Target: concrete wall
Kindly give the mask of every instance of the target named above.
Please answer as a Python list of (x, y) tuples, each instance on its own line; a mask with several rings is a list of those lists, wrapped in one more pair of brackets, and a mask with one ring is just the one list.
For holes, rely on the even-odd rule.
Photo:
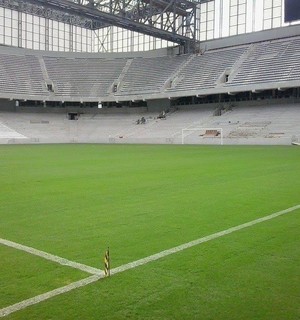
[[(18, 107), (9, 111), (14, 111), (24, 113), (46, 113), (63, 114), (71, 112), (73, 113), (88, 114), (135, 114), (144, 113), (148, 110), (147, 109), (146, 107), (134, 107), (130, 108), (126, 107), (120, 108), (104, 108), (100, 109), (96, 108), (91, 108), (69, 107), (64, 108), (46, 107), (48, 108), (40, 107)], [(2, 111), (1, 108), (0, 111)], [(2, 110), (5, 111), (7, 110)]]
[(201, 108), (211, 107), (213, 108), (217, 108), (223, 105), (223, 106), (231, 104), (232, 105), (236, 107), (259, 106), (286, 105), (299, 104), (300, 106), (300, 98), (285, 98), (281, 99), (266, 99), (256, 100), (238, 101), (224, 102), (216, 103), (192, 104), (180, 105), (176, 106), (177, 109), (182, 110), (201, 110)]
[(148, 109), (149, 112), (158, 112), (169, 109), (171, 105), (171, 101), (168, 99), (159, 99), (155, 100), (149, 100), (147, 101)]
[(222, 48), (240, 45), (253, 43), (272, 40), (290, 37), (299, 36), (300, 32), (300, 25), (296, 25), (292, 26), (284, 27), (274, 29), (245, 34), (207, 41), (200, 42), (200, 49), (204, 51), (209, 50)]
[(0, 112), (3, 111), (10, 111), (12, 112), (16, 110), (15, 103), (15, 101), (6, 99), (0, 99)]
[(1, 53), (6, 53), (26, 55), (26, 54), (31, 55), (33, 54), (37, 56), (63, 57), (68, 58), (103, 58), (107, 59), (126, 58), (132, 58), (141, 57), (145, 58), (154, 57), (161, 57), (169, 55), (174, 55), (179, 53), (179, 47), (157, 49), (148, 51), (136, 52), (112, 53), (92, 53), (70, 52), (64, 52), (50, 51), (36, 50), (21, 48), (0, 45)]

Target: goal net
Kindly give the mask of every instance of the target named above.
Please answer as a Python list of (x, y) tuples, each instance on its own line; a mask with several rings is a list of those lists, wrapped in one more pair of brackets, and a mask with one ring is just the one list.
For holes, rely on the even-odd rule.
[(186, 128), (182, 129), (181, 140), (182, 144), (218, 144), (223, 145), (223, 129), (221, 128), (207, 128), (203, 127), (205, 128)]

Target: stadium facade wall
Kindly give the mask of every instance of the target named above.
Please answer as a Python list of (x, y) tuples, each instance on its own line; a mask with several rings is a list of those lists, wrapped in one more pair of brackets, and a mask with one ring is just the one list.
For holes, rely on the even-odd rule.
[(284, 38), (298, 36), (300, 35), (300, 25), (290, 25), (292, 26), (270, 29), (272, 30), (266, 30), (257, 32), (234, 36), (223, 38), (205, 41), (200, 43), (200, 49), (203, 51), (224, 48), (234, 46), (254, 43)]

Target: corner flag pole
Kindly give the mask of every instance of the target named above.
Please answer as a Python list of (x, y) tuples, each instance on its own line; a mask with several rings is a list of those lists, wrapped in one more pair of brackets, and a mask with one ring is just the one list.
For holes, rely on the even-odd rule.
[(109, 277), (110, 275), (110, 262), (109, 247), (108, 247), (105, 253), (104, 258), (104, 272), (106, 277)]

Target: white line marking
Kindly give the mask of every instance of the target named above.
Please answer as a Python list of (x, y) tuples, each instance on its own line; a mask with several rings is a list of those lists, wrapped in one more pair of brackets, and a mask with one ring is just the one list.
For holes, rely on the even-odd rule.
[[(225, 230), (220, 232), (215, 233), (181, 245), (135, 261), (118, 267), (111, 270), (111, 275), (126, 271), (159, 259), (178, 252), (192, 247), (218, 238), (232, 233), (275, 218), (290, 212), (300, 209), (300, 205), (296, 205), (287, 209), (277, 212), (261, 218), (256, 219), (251, 221)], [(32, 305), (33, 305), (46, 300), (50, 298), (70, 291), (77, 288), (85, 286), (94, 282), (104, 277), (104, 272), (102, 271), (100, 275), (97, 268), (98, 274), (70, 284), (66, 286), (59, 288), (15, 304), (2, 309), (0, 309), (0, 317), (3, 317)]]
[(158, 253), (118, 267), (111, 270), (111, 275), (131, 269), (148, 263), (178, 252), (209, 241), (229, 234), (257, 224), (262, 222), (267, 221), (287, 213), (300, 209), (300, 205), (296, 205), (296, 206), (283, 210), (261, 218), (256, 219), (246, 223), (230, 228), (226, 230), (215, 233), (181, 245), (163, 251)]
[(43, 258), (60, 264), (61, 265), (71, 267), (91, 274), (98, 275), (102, 273), (103, 271), (99, 269), (95, 268), (79, 263), (65, 259), (55, 255), (30, 247), (23, 245), (4, 239), (0, 238), (0, 244), (1, 244), (20, 250), (24, 251), (29, 253)]
[(94, 282), (100, 279), (103, 276), (97, 275), (93, 275), (89, 277), (75, 282), (74, 282), (70, 284), (42, 294), (29, 299), (24, 300), (21, 302), (7, 307), (0, 310), (0, 317), (4, 317), (10, 314), (28, 307), (29, 306), (39, 303), (48, 299), (56, 296), (70, 291), (74, 289), (82, 287)]

